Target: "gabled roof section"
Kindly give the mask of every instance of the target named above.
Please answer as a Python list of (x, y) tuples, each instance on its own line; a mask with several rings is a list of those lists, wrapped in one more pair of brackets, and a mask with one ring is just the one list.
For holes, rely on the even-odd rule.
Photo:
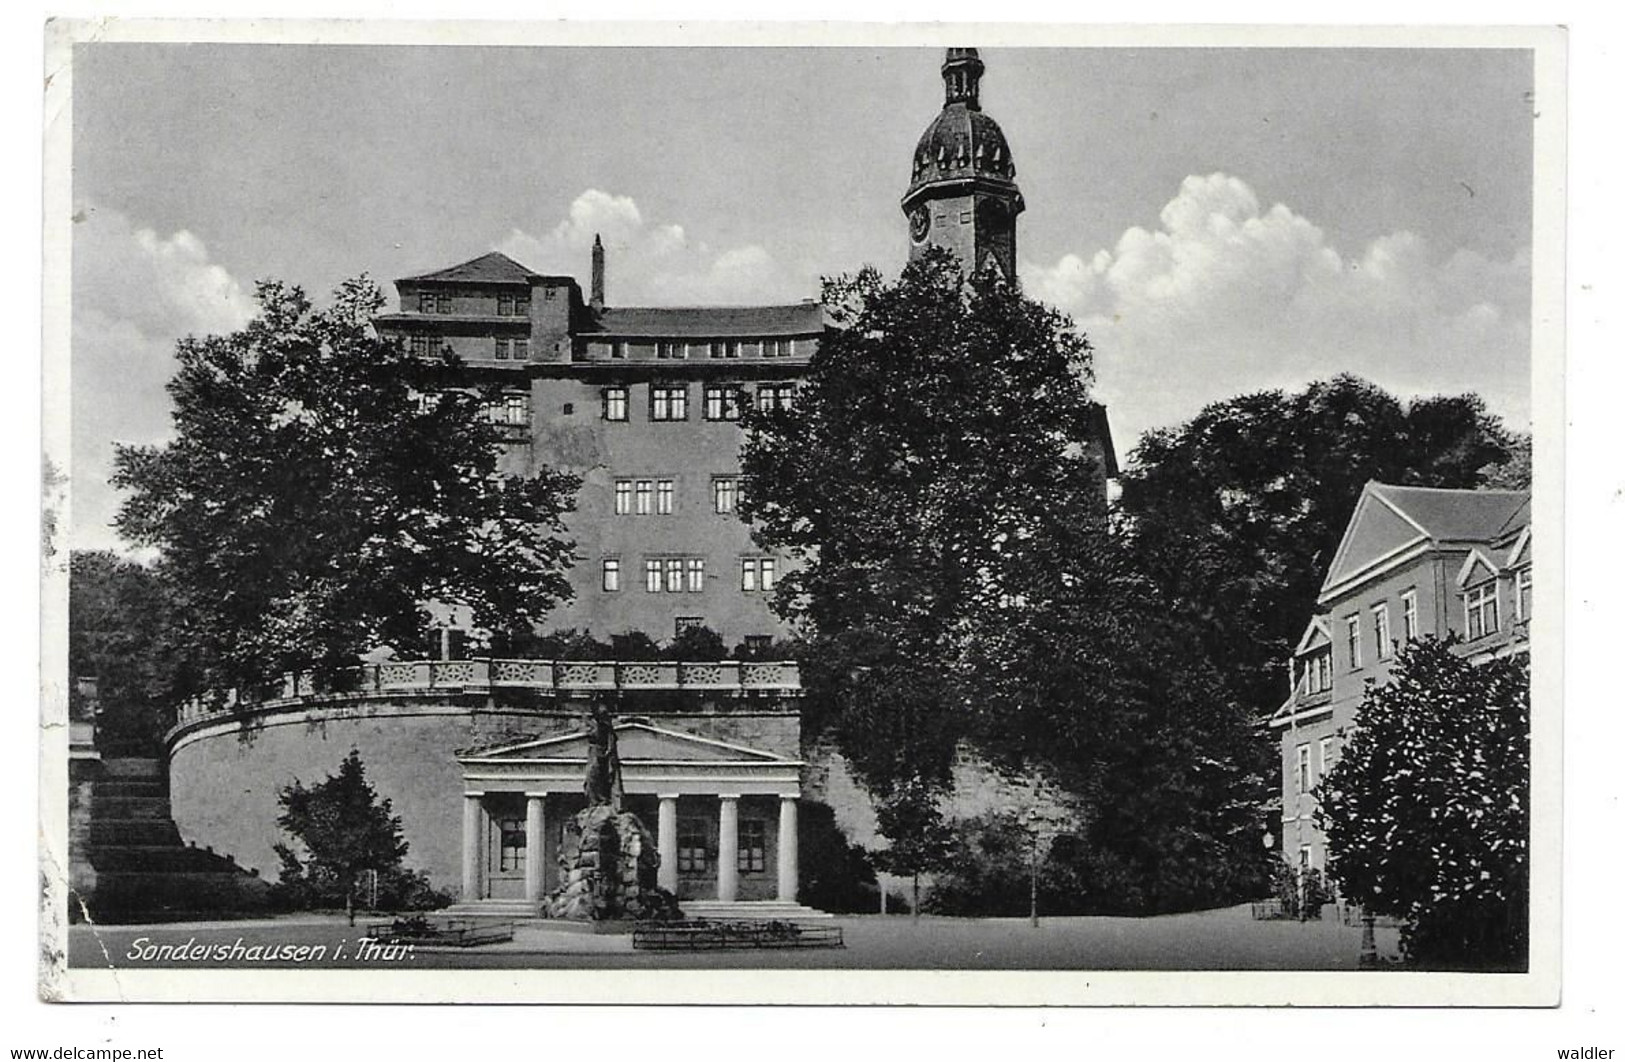
[(428, 273), (402, 278), (397, 283), (443, 282), (528, 284), (534, 279), (540, 279), (539, 275), (502, 253), (493, 251), (465, 262)]
[(1410, 518), (1432, 538), (1441, 541), (1491, 541), (1512, 530), (1521, 512), (1526, 523), (1530, 497), (1529, 492), (1521, 490), (1464, 490), (1395, 486), (1372, 482), (1368, 487), (1377, 491), (1388, 504)]
[[(1465, 587), (1476, 578), (1492, 578), (1499, 574), (1499, 568), (1481, 551), (1475, 548), (1467, 556), (1457, 574), (1456, 583), (1458, 587)], [(1482, 571), (1482, 576), (1477, 575)]]
[(1528, 547), (1531, 541), (1531, 531), (1526, 525), (1508, 549), (1502, 565), (1503, 568), (1510, 568), (1515, 566), (1527, 555)]
[[(789, 764), (797, 762), (768, 752), (637, 721), (628, 721), (615, 724), (617, 751), (624, 766), (644, 762), (695, 762)], [(486, 760), (517, 761), (585, 762), (589, 749), (588, 736), (584, 731), (459, 752), (458, 759), (464, 762)]]
[(1322, 585), (1322, 596), (1415, 545), (1429, 542), (1490, 543), (1516, 531), (1519, 521), (1528, 522), (1529, 492), (1520, 490), (1463, 490), (1399, 486), (1368, 481)]
[(769, 336), (798, 336), (820, 334), (824, 328), (824, 310), (821, 304), (809, 302), (786, 305), (694, 307), (617, 307), (599, 311), (594, 331), (600, 334), (616, 336), (683, 339), (746, 338)]
[(1332, 640), (1329, 624), (1326, 616), (1317, 616), (1312, 619), (1294, 650), (1294, 655), (1300, 655), (1312, 649), (1318, 648), (1324, 645), (1329, 646)]
[(1342, 583), (1380, 560), (1427, 539), (1426, 531), (1419, 523), (1390, 503), (1379, 490), (1383, 486), (1373, 481), (1366, 484), (1330, 566), (1321, 593)]

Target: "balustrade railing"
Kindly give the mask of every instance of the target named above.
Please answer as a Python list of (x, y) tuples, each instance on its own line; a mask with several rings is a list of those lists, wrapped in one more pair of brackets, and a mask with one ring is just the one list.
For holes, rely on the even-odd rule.
[(233, 690), (222, 696), (194, 698), (180, 707), (177, 723), (182, 725), (251, 703), (282, 702), (331, 694), (357, 695), (429, 691), (483, 692), (498, 689), (530, 689), (565, 694), (600, 691), (679, 690), (728, 693), (763, 692), (791, 693), (800, 691), (799, 666), (795, 661), (724, 661), (696, 662), (640, 661), (559, 661), (491, 658), (487, 659), (392, 661), (347, 669), (325, 680), (310, 672), (289, 672), (252, 695)]

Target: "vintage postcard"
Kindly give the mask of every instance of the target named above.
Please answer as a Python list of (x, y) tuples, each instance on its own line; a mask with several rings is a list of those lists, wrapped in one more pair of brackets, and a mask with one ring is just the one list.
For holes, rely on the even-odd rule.
[(1553, 1006), (1558, 998), (1562, 698), (1565, 38), (1561, 30), (113, 21), (48, 25), (45, 324), (47, 505), (42, 762), (43, 996), (49, 1000)]

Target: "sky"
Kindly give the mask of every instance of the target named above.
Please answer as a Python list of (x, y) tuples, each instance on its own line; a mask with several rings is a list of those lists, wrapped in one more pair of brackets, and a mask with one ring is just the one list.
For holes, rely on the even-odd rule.
[[(585, 282), (593, 234), (604, 235), (611, 305), (792, 301), (817, 296), (820, 278), (871, 264), (894, 273), (907, 256), (907, 228), (899, 206), (916, 140), (942, 105), (939, 48), (600, 48), (97, 44), (76, 48), (73, 111), (73, 546), (115, 549), (112, 444), (164, 441), (175, 338), (237, 328), (251, 316), (256, 279), (287, 279), (318, 295), (363, 271), (384, 283), (500, 249), (538, 272), (569, 272)], [(1028, 293), (1069, 313), (1095, 345), (1096, 395), (1108, 405), (1118, 454), (1127, 459), (1142, 431), (1183, 422), (1212, 400), (1354, 372), (1401, 396), (1475, 390), (1515, 429), (1529, 427), (1532, 69), (1530, 53), (1505, 49), (986, 49), (981, 101), (1010, 141), (1027, 207), (1019, 226), (1019, 272)]]

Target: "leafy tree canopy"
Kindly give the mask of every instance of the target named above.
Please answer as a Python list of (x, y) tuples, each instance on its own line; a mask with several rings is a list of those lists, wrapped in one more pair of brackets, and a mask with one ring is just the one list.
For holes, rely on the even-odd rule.
[(879, 793), (915, 777), (943, 783), (969, 708), (967, 652), (977, 636), (1019, 593), (1033, 546), (1059, 521), (1087, 520), (1103, 507), (1103, 479), (1089, 430), (1090, 347), (1067, 319), (987, 276), (967, 284), (951, 255), (935, 252), (910, 263), (894, 284), (870, 269), (826, 283), (824, 297), (835, 325), (820, 345), (793, 408), (748, 412), (742, 466), (748, 485), (741, 508), (763, 546), (794, 555), (803, 566), (780, 580), (774, 606), (818, 639), (806, 658), (814, 730), (826, 723), (845, 733), (854, 768)]
[(165, 579), (153, 568), (106, 551), (74, 551), (70, 557), (69, 612), (69, 657), (71, 676), (96, 679), (101, 710), (97, 720), (99, 745), (142, 754), (157, 754), (175, 706), (188, 685), (186, 653), (172, 638), (178, 622)]
[(159, 548), (186, 642), (196, 650), (202, 684), (214, 689), (250, 684), (291, 668), (337, 669), (374, 644), (423, 645), (430, 601), (469, 608), (476, 626), (499, 632), (527, 627), (570, 591), (563, 573), (572, 546), (559, 535), (578, 480), (546, 468), (527, 478), (498, 475), (499, 437), (453, 358), (426, 361), (375, 335), (369, 323), (384, 301), (375, 284), (362, 277), (342, 284), (326, 309), (315, 309), (299, 288), (270, 282), (258, 286), (259, 316), (238, 333), (181, 340), (178, 371), (170, 383), (175, 441), (159, 447), (120, 447), (113, 483), (130, 491), (117, 525), (132, 542)]
[(341, 899), (353, 920), (353, 904), (361, 872), (374, 870), (398, 888), (403, 861), (409, 846), (402, 836), (400, 817), (393, 815), (391, 801), (379, 798), (368, 780), (358, 751), (353, 749), (339, 765), (338, 773), (308, 788), (297, 781), (281, 790), (278, 797), (282, 812), (277, 822), (298, 847), (278, 843), (274, 847), (282, 862), (280, 888), (306, 905)]
[(1331, 872), (1348, 895), (1370, 911), (1404, 919), (1402, 941), (1410, 961), (1429, 968), (1520, 969), (1526, 965), (1528, 939), (1530, 795), (1528, 663), (1523, 656), (1471, 664), (1447, 643), (1432, 638), (1410, 643), (1397, 660), (1389, 684), (1370, 689), (1358, 710), (1357, 723), (1337, 763), (1317, 789), (1317, 820), (1326, 833)]
[(1404, 403), (1364, 380), (1344, 375), (1295, 393), (1266, 391), (1212, 404), (1185, 425), (1146, 433), (1121, 479), (1120, 510), (1139, 565), (1176, 605), (1197, 620), (1211, 659), (1224, 660), (1235, 699), (1258, 710), (1273, 707), (1284, 694), (1282, 664), (1312, 609), (1325, 570), (1367, 480), (1418, 486), (1472, 488), (1483, 486), (1492, 469), (1513, 457), (1514, 441), (1476, 395), (1430, 397)]

